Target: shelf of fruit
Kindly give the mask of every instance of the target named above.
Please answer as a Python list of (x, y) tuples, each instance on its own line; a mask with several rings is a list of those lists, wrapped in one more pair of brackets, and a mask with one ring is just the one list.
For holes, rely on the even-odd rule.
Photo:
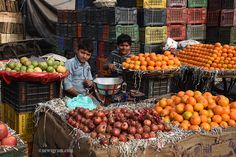
[(170, 51), (165, 51), (164, 54), (148, 53), (141, 53), (137, 55), (134, 55), (127, 59), (122, 63), (122, 67), (130, 71), (138, 71), (146, 73), (170, 73), (175, 72), (180, 68), (181, 64), (178, 58), (173, 56)]
[(208, 131), (216, 127), (222, 127), (224, 128), (236, 126), (236, 102), (230, 102), (228, 98), (222, 95), (215, 96), (208, 92), (203, 93), (196, 91), (187, 90), (186, 92), (181, 91), (174, 95), (169, 98), (163, 98), (157, 102), (154, 108), (157, 113), (164, 117), (164, 122), (171, 122), (176, 125), (179, 126), (185, 130), (197, 130), (201, 128)]
[(45, 60), (41, 58), (36, 58), (30, 59), (26, 57), (23, 57), (18, 60), (19, 59), (11, 59), (6, 61), (2, 61), (0, 69), (1, 69), (0, 73), (0, 77), (4, 79), (6, 81), (11, 81), (11, 79), (15, 79), (17, 80), (21, 79), (23, 81), (38, 81), (47, 82), (64, 78), (68, 75), (69, 72), (67, 70), (64, 65), (64, 62), (55, 60), (54, 58), (50, 58), (46, 60)]
[(217, 72), (217, 75), (225, 75), (223, 74), (230, 75), (235, 75), (236, 73), (236, 46), (222, 45), (220, 44), (222, 43), (215, 43), (214, 45), (210, 44), (197, 44), (190, 46), (188, 46), (182, 50), (179, 51), (178, 55), (177, 55), (182, 64), (189, 66), (189, 67), (198, 68), (203, 71), (208, 72)]
[(0, 156), (8, 156), (6, 155), (13, 156), (9, 153), (16, 151), (17, 150), (19, 150), (18, 155), (22, 155), (23, 151), (21, 150), (26, 148), (26, 147), (25, 143), (16, 135), (14, 131), (9, 128), (8, 127), (7, 125), (0, 121)]

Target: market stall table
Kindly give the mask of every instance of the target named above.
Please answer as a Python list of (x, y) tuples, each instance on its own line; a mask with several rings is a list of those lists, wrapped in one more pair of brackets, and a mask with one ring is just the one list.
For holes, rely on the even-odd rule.
[[(213, 132), (209, 133), (203, 132), (196, 132), (194, 133), (190, 131), (188, 133), (184, 133), (181, 131), (176, 135), (172, 133), (169, 137), (170, 139), (174, 137), (175, 140), (164, 139), (165, 142), (160, 142), (155, 143), (156, 147), (145, 145), (141, 147), (137, 147), (132, 144), (128, 146), (131, 148), (124, 147), (120, 149), (114, 145), (107, 147), (99, 145), (93, 146), (91, 139), (75, 134), (76, 129), (73, 130), (66, 122), (64, 118), (63, 118), (69, 110), (63, 104), (63, 100), (59, 99), (50, 101), (53, 103), (41, 104), (38, 109), (35, 113), (36, 117), (36, 128), (34, 136), (33, 153), (33, 157), (39, 157), (44, 155), (61, 156), (63, 152), (65, 156), (70, 156), (73, 152), (73, 156), (84, 157), (94, 156), (95, 157), (118, 156), (146, 156), (150, 157), (154, 156), (163, 157), (188, 156), (195, 157), (212, 156), (216, 157), (221, 156), (235, 156), (236, 144), (236, 127), (225, 129), (227, 130), (218, 129)], [(77, 143), (77, 139), (79, 139), (79, 143)], [(125, 146), (125, 143), (120, 144)], [(159, 138), (161, 139), (161, 135)]]

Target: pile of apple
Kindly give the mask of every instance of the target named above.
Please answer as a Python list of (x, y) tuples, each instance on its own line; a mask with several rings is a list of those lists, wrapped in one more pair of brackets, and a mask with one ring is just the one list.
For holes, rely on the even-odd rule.
[(78, 107), (77, 109), (71, 110), (68, 114), (66, 118), (69, 124), (76, 128), (78, 128), (85, 133), (90, 133), (91, 138), (95, 139), (96, 138), (100, 138), (100, 143), (104, 145), (107, 144), (118, 144), (119, 141), (124, 142), (134, 139), (140, 139), (157, 138), (157, 131), (170, 131), (171, 129), (169, 125), (164, 123), (162, 119), (159, 114), (152, 109), (148, 108), (136, 109), (135, 110), (127, 108), (115, 108), (111, 110), (107, 110), (99, 109), (90, 110), (83, 108)]
[(5, 124), (0, 121), (0, 147), (3, 146), (15, 146), (17, 145), (17, 141), (16, 137), (12, 136), (9, 132), (7, 127), (6, 124)]

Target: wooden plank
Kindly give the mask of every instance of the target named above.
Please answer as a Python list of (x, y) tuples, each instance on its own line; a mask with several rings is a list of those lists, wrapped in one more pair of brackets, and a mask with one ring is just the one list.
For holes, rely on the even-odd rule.
[(22, 14), (20, 13), (16, 13), (4, 12), (0, 12), (0, 22), (4, 22), (17, 23), (22, 23)]
[(23, 40), (23, 34), (0, 34), (0, 43), (4, 43), (16, 41), (21, 40)]

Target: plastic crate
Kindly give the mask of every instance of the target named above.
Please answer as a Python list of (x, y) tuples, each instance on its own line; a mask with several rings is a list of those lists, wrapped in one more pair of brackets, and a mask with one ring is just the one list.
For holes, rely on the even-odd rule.
[(214, 11), (208, 11), (207, 22), (207, 26), (219, 26), (220, 24), (220, 18), (221, 10), (218, 10)]
[(81, 10), (76, 10), (76, 17), (77, 23), (86, 23), (87, 19), (87, 15), (86, 17), (87, 13), (87, 10), (85, 9), (79, 9)]
[(100, 41), (98, 44), (98, 56), (101, 57), (103, 56), (108, 57), (112, 51), (116, 49), (117, 48), (117, 44), (114, 42)]
[(207, 27), (206, 34), (206, 42), (209, 43), (214, 43), (219, 42), (219, 27)]
[(186, 25), (167, 25), (167, 37), (171, 38), (175, 40), (185, 40), (186, 38)]
[(178, 24), (183, 23), (181, 24), (186, 24), (187, 20), (187, 10), (188, 12), (187, 8), (168, 8), (167, 11), (167, 24)]
[(76, 30), (77, 36), (76, 34), (77, 38), (81, 38), (86, 36), (85, 31), (86, 33), (86, 25), (81, 23), (77, 23), (76, 28), (77, 26)]
[(232, 9), (236, 8), (236, 0), (222, 0), (222, 9)]
[(205, 8), (190, 8), (188, 9), (187, 20), (187, 24), (206, 24), (207, 20), (207, 9)]
[(67, 27), (68, 25), (67, 31), (68, 29), (68, 36), (69, 38), (73, 38), (77, 37), (77, 32), (78, 28), (77, 30), (78, 27), (77, 26), (79, 25), (75, 24), (68, 24)]
[(137, 7), (140, 8), (166, 8), (166, 0), (139, 0), (135, 1), (137, 2)]
[(140, 29), (140, 34), (141, 40), (140, 38), (141, 42), (142, 42), (146, 44), (155, 44), (162, 43), (166, 40), (167, 36), (167, 27), (165, 26), (161, 27), (145, 27)]
[(25, 109), (25, 107), (30, 108), (32, 112), (32, 106), (34, 107), (37, 103), (44, 102), (50, 100), (54, 98), (62, 97), (61, 81), (57, 81), (51, 83), (43, 84), (31, 82), (12, 82), (12, 83), (8, 85), (4, 82), (2, 82), (2, 90), (1, 88), (2, 99), (3, 103), (6, 103), (14, 105), (17, 109)]
[(221, 8), (221, 3), (222, 5), (221, 1), (223, 0), (208, 0), (208, 10), (215, 11), (216, 10), (220, 10)]
[(124, 0), (117, 0), (117, 4), (115, 5), (122, 7), (136, 7), (136, 0), (126, 0), (128, 1)]
[[(96, 9), (94, 13), (93, 12), (91, 16), (95, 19), (90, 22), (92, 24), (113, 24), (111, 25), (115, 24), (114, 20), (113, 19), (111, 20), (111, 18), (110, 17), (115, 14), (115, 12), (114, 8), (99, 8), (101, 9)], [(112, 21), (113, 20), (113, 23)]]
[(187, 39), (200, 40), (205, 40), (206, 38), (206, 25), (187, 25)]
[(132, 54), (136, 55), (140, 53), (140, 43), (138, 42), (136, 43), (132, 43), (131, 48), (131, 54)]
[(137, 25), (116, 25), (116, 39), (119, 35), (124, 34), (129, 34), (127, 35), (131, 36), (132, 41), (134, 42), (138, 42), (139, 40), (139, 26)]
[(188, 8), (207, 8), (207, 5), (208, 1), (206, 0), (188, 0)]
[(33, 130), (34, 126), (33, 121), (33, 116), (34, 112), (18, 112), (15, 110), (13, 105), (9, 104), (5, 104), (5, 111), (4, 118), (5, 116), (4, 122), (8, 124), (10, 128), (11, 128), (16, 131), (17, 135), (18, 133), (22, 139), (26, 141), (32, 141), (33, 137)]
[(76, 11), (72, 10), (58, 10), (57, 13), (58, 19), (58, 23), (76, 23), (76, 19), (77, 17), (76, 18), (76, 14), (77, 16)]
[(97, 25), (98, 40), (101, 41), (108, 41), (112, 42), (116, 41), (116, 31), (115, 26), (111, 26), (106, 24), (107, 25)]
[(219, 30), (219, 41), (224, 44), (236, 44), (236, 27), (228, 27), (222, 28), (222, 26)]
[(93, 0), (76, 0), (75, 2), (76, 10), (82, 9), (88, 7), (93, 7), (94, 5), (93, 4)]
[(137, 9), (135, 8), (130, 8), (116, 7), (115, 10), (115, 24), (137, 24)]
[(73, 38), (71, 38), (65, 37), (64, 40), (64, 47), (65, 51), (72, 51), (73, 49)]
[(168, 7), (187, 7), (187, 0), (168, 0)]
[(98, 39), (98, 35), (97, 26), (95, 25), (87, 25), (86, 33), (85, 37), (90, 39), (93, 40), (97, 40)]
[(127, 89), (129, 90), (134, 89), (138, 90), (139, 87), (139, 91), (145, 94), (145, 97), (150, 98), (166, 94), (171, 93), (171, 82), (172, 78), (170, 77), (165, 76), (161, 77), (156, 76), (154, 77), (148, 77), (143, 75), (141, 78), (141, 79), (138, 77), (134, 77), (134, 74), (127, 74), (125, 78), (124, 79), (127, 84)]
[(56, 27), (56, 35), (60, 37), (68, 37), (68, 28), (67, 24), (57, 24)]
[(64, 42), (64, 38), (62, 37), (56, 37), (56, 43), (57, 41), (56, 46), (56, 47), (58, 51), (64, 51), (65, 50), (65, 46), (64, 48), (65, 45)]
[(221, 12), (221, 21), (220, 25), (223, 26), (236, 26), (236, 9), (223, 9)]
[(161, 53), (162, 51), (162, 49), (163, 45), (161, 44), (151, 45), (143, 43), (141, 43), (141, 48), (140, 49), (142, 50), (140, 50), (142, 53), (149, 52)]
[(141, 26), (162, 26), (166, 24), (166, 9), (139, 9), (138, 12), (138, 24)]

